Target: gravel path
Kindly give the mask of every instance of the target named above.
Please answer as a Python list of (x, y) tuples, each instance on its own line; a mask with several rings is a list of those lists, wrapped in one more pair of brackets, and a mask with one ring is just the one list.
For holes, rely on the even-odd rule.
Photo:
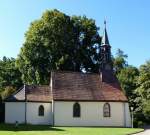
[(150, 129), (146, 129), (145, 131), (137, 134), (133, 134), (136, 135), (150, 135)]
[(134, 134), (135, 135), (150, 135), (150, 126), (146, 126), (145, 129), (145, 131), (140, 133)]

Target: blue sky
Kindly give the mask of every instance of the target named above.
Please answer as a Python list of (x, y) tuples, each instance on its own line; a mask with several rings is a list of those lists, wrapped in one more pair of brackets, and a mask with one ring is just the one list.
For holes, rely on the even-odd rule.
[(16, 58), (24, 41), (24, 34), (27, 30), (31, 22), (41, 17), (42, 13), (47, 9), (57, 9), (69, 15), (85, 15), (90, 18), (96, 19), (96, 23), (100, 28), (100, 34), (102, 34), (104, 25), (103, 26), (103, 22), (105, 17), (107, 21), (107, 29), (111, 46), (112, 46), (112, 52), (114, 55), (118, 48), (122, 49), (128, 56), (128, 60), (129, 64), (139, 67), (142, 63), (143, 65), (145, 61), (150, 59), (150, 0), (0, 0), (0, 59), (4, 56), (10, 57), (14, 57)]

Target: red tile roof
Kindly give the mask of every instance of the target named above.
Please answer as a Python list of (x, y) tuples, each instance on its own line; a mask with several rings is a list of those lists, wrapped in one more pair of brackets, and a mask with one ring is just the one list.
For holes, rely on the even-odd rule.
[(51, 102), (52, 100), (52, 95), (50, 89), (50, 87), (48, 86), (37, 86), (29, 85), (25, 85), (25, 87), (20, 88), (18, 91), (6, 99), (5, 101), (13, 102), (14, 100), (15, 102), (20, 101), (18, 102), (23, 101), (21, 102), (25, 101), (26, 98), (26, 101), (35, 102), (35, 101), (38, 102)]
[(48, 86), (27, 86), (26, 90), (27, 92), (27, 101), (37, 101), (41, 102), (39, 101), (46, 102), (51, 102), (52, 100), (52, 95), (50, 89), (50, 87)]
[(126, 96), (123, 93), (120, 86), (118, 81), (113, 72), (104, 71), (100, 74), (87, 74), (76, 72), (64, 72), (54, 71), (56, 72), (52, 72), (51, 76), (52, 84), (51, 86), (30, 86), (26, 85), (25, 88), (23, 87), (18, 91), (11, 96), (6, 99), (6, 101), (25, 101), (25, 98), (27, 101), (40, 102), (51, 102), (52, 100), (63, 101), (103, 101), (122, 102), (126, 102), (127, 100)]
[(87, 74), (75, 72), (52, 72), (52, 87), (53, 99), (56, 100), (73, 101), (71, 100), (80, 101), (127, 101), (127, 99), (122, 90), (117, 79), (113, 73), (114, 72), (108, 72), (104, 71), (100, 74)]

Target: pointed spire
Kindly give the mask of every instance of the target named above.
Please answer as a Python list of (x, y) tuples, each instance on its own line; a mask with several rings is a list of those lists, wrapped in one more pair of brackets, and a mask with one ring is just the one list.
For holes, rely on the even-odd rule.
[(109, 41), (106, 28), (106, 20), (104, 20), (104, 26), (105, 24), (104, 33), (102, 39), (101, 45), (110, 45), (109, 42)]

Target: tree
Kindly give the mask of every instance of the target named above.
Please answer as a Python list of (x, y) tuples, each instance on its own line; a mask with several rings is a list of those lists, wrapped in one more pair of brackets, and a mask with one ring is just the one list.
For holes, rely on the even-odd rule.
[(134, 110), (138, 113), (140, 113), (144, 115), (147, 121), (148, 120), (150, 123), (150, 116), (149, 118), (150, 109), (149, 105), (150, 101), (150, 61), (147, 61), (145, 64), (141, 65), (139, 70), (140, 72), (137, 82), (137, 86), (138, 86), (136, 90), (135, 91), (136, 96), (135, 101), (135, 102), (137, 105), (136, 110)]
[(140, 74), (137, 82), (138, 88), (137, 87), (136, 91), (137, 96), (139, 96), (143, 99), (149, 100), (150, 98), (150, 61), (147, 61), (146, 64), (145, 64), (141, 66), (140, 67)]
[(0, 61), (0, 94), (2, 94), (4, 90), (5, 92), (6, 88), (8, 92), (9, 90), (7, 89), (11, 88), (12, 90), (12, 87), (15, 91), (17, 89), (22, 85), (21, 74), (19, 70), (15, 65), (15, 59), (13, 58), (2, 57), (4, 58), (1, 60)]
[(117, 77), (126, 96), (127, 96), (129, 103), (129, 105), (135, 108), (136, 108), (136, 105), (134, 101), (136, 97), (135, 90), (136, 88), (137, 90), (137, 81), (139, 74), (139, 70), (137, 68), (127, 64), (127, 56), (128, 58), (127, 54), (123, 54), (125, 53), (120, 49), (118, 49), (116, 55), (117, 56), (113, 58), (114, 69)]
[(21, 86), (22, 85), (21, 74), (19, 70), (15, 65), (15, 60), (16, 59), (12, 58), (3, 57), (3, 60), (0, 60), (0, 88), (7, 86), (12, 86), (17, 88)]
[(147, 101), (143, 102), (143, 113), (147, 121), (148, 120), (150, 123), (150, 100), (145, 100)]
[(128, 98), (130, 105), (130, 106), (135, 107), (134, 98), (135, 100), (136, 94), (135, 96), (134, 92), (137, 87), (137, 79), (139, 75), (139, 71), (136, 67), (130, 66), (123, 68), (117, 75), (118, 78), (122, 88), (125, 94)]
[(28, 31), (26, 32), (25, 37), (25, 42), (22, 47), (19, 55), (18, 56), (16, 64), (22, 74), (23, 81), (27, 84), (49, 84), (50, 72), (53, 70), (64, 70), (79, 71), (94, 72), (98, 71), (99, 66), (98, 61), (99, 52), (97, 51), (100, 47), (100, 43), (101, 39), (98, 33), (98, 29), (96, 25), (94, 20), (86, 18), (85, 16), (81, 17), (79, 16), (75, 16), (71, 17), (66, 15), (62, 13), (57, 10), (50, 11), (46, 11), (39, 20), (32, 22), (30, 27)]
[(5, 87), (3, 91), (1, 93), (2, 100), (4, 100), (5, 99), (16, 91), (16, 88), (11, 86), (6, 86), (8, 87)]
[(113, 59), (113, 63), (114, 69), (117, 75), (122, 69), (123, 69), (128, 66), (126, 58), (127, 60), (128, 56), (127, 54), (123, 54), (125, 53), (120, 49), (118, 49), (116, 53), (116, 57)]

